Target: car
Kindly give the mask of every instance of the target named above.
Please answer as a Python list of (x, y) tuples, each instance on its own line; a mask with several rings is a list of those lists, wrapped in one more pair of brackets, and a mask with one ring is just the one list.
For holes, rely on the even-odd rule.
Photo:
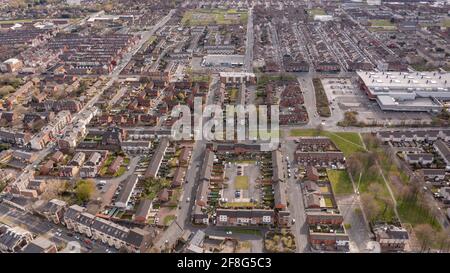
[(189, 197), (187, 198), (186, 199), (187, 204), (189, 201), (190, 203), (190, 198)]
[(292, 224), (295, 224), (295, 219), (293, 217), (292, 222)]
[(232, 235), (232, 231), (227, 231), (226, 234), (228, 235)]

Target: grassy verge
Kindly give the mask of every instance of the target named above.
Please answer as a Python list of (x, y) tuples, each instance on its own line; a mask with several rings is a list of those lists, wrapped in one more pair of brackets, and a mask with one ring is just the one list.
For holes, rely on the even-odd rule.
[(354, 190), (349, 176), (346, 170), (334, 170), (328, 169), (327, 172), (328, 177), (332, 185), (334, 193), (339, 195), (340, 194), (352, 194)]

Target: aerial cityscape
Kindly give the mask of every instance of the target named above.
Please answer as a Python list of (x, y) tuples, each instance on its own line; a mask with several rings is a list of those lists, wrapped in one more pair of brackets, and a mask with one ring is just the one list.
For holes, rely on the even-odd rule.
[(32, 0), (0, 0), (0, 253), (406, 253), (450, 253), (450, 0)]

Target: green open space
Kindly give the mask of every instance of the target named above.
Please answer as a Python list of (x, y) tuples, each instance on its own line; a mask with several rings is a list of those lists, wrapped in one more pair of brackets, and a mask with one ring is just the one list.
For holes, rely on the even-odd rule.
[(319, 15), (326, 15), (326, 12), (321, 8), (312, 8), (314, 9), (309, 9), (308, 12), (308, 14), (312, 16)]
[(327, 174), (333, 189), (333, 192), (338, 195), (341, 194), (351, 194), (354, 192), (352, 183), (351, 182), (350, 178), (346, 170), (337, 170), (327, 169)]
[(220, 206), (227, 208), (239, 208), (250, 207), (254, 207), (257, 205), (251, 202), (228, 202), (223, 204)]
[(312, 136), (325, 136), (330, 138), (335, 144), (344, 154), (346, 157), (356, 152), (364, 152), (364, 147), (362, 141), (358, 133), (352, 132), (334, 132), (312, 129), (292, 129), (289, 135), (298, 137), (305, 136), (305, 137)]
[(181, 21), (183, 25), (196, 26), (217, 25), (240, 24), (245, 24), (247, 21), (248, 15), (246, 11), (227, 10), (221, 9), (202, 9), (200, 10), (192, 10), (185, 12), (185, 13)]
[(248, 190), (249, 186), (249, 180), (248, 176), (236, 176), (235, 179), (234, 183), (235, 189), (240, 190)]

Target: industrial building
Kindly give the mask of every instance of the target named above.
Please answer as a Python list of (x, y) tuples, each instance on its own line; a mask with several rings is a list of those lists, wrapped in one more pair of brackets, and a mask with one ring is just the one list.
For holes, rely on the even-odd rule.
[(370, 99), (376, 100), (382, 110), (399, 111), (438, 111), (443, 108), (443, 101), (450, 100), (450, 73), (430, 72), (374, 72), (360, 71), (357, 72), (360, 82), (360, 87), (366, 92)]

